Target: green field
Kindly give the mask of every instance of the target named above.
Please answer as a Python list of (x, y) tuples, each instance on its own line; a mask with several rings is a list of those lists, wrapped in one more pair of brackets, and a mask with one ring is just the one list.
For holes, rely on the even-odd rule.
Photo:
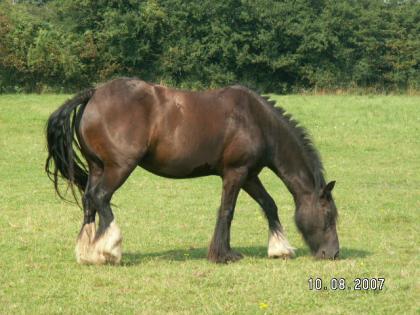
[[(232, 228), (232, 246), (244, 254), (246, 258), (234, 264), (216, 265), (206, 261), (206, 249), (213, 232), (221, 190), (221, 180), (215, 177), (187, 180), (172, 180), (160, 178), (138, 169), (116, 194), (114, 212), (124, 235), (122, 266), (81, 266), (75, 263), (74, 250), (75, 240), (82, 221), (82, 212), (74, 205), (63, 202), (55, 196), (53, 188), (43, 171), (45, 155), (44, 125), (49, 114), (68, 97), (61, 95), (2, 95), (0, 99), (0, 314), (39, 314), (43, 313), (88, 314), (158, 314), (162, 313), (201, 314), (351, 314), (420, 314), (419, 260), (420, 186), (420, 97), (411, 96), (277, 96), (278, 102), (309, 129), (323, 158), (328, 180), (338, 180), (334, 193), (339, 212), (338, 230), (341, 246), (341, 259), (337, 261), (316, 261), (310, 255), (293, 222), (293, 201), (282, 182), (267, 170), (261, 174), (262, 181), (278, 204), (282, 221), (291, 244), (297, 248), (297, 258), (290, 260), (271, 260), (266, 257), (267, 227), (259, 206), (241, 191)], [(355, 278), (386, 278), (383, 291), (326, 290), (310, 291), (307, 284), (310, 277), (321, 277), (326, 285), (333, 277), (346, 279), (348, 285), (352, 285)]]

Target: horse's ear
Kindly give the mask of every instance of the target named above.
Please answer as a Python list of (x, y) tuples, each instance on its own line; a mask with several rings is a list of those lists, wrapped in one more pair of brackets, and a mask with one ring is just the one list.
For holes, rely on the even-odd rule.
[(332, 181), (328, 183), (323, 189), (320, 197), (323, 198), (328, 198), (326, 197), (331, 196), (331, 192), (333, 189), (335, 185), (336, 181)]

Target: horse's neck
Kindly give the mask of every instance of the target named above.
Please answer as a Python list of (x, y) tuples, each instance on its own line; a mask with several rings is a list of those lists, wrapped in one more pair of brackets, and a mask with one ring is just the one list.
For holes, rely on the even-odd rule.
[(294, 197), (296, 203), (302, 196), (315, 193), (315, 184), (314, 175), (301, 147), (297, 138), (288, 133), (288, 129), (281, 126), (277, 126), (274, 141), (272, 144), (272, 164), (273, 170), (283, 181)]

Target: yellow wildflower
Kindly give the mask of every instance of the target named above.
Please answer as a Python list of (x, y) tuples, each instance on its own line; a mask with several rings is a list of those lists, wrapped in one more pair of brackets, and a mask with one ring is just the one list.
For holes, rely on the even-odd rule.
[(259, 308), (263, 310), (266, 310), (268, 308), (268, 304), (263, 302), (260, 302), (259, 304)]

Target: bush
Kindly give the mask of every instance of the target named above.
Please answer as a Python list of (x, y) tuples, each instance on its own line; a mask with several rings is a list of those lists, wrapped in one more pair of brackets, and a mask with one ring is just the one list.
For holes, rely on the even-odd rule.
[(20, 1), (16, 4), (4, 0), (0, 5), (0, 91), (20, 90), (27, 91), (59, 90), (72, 91), (118, 76), (137, 76), (147, 80), (185, 88), (207, 88), (239, 83), (263, 90), (280, 93), (311, 89), (350, 89), (359, 88), (389, 90), (420, 89), (420, 1), (329, 1), (319, 0), (273, 1), (227, 0), (223, 1), (197, 0), (190, 1), (172, 0), (119, 1), (113, 0), (51, 0), (47, 1)]

